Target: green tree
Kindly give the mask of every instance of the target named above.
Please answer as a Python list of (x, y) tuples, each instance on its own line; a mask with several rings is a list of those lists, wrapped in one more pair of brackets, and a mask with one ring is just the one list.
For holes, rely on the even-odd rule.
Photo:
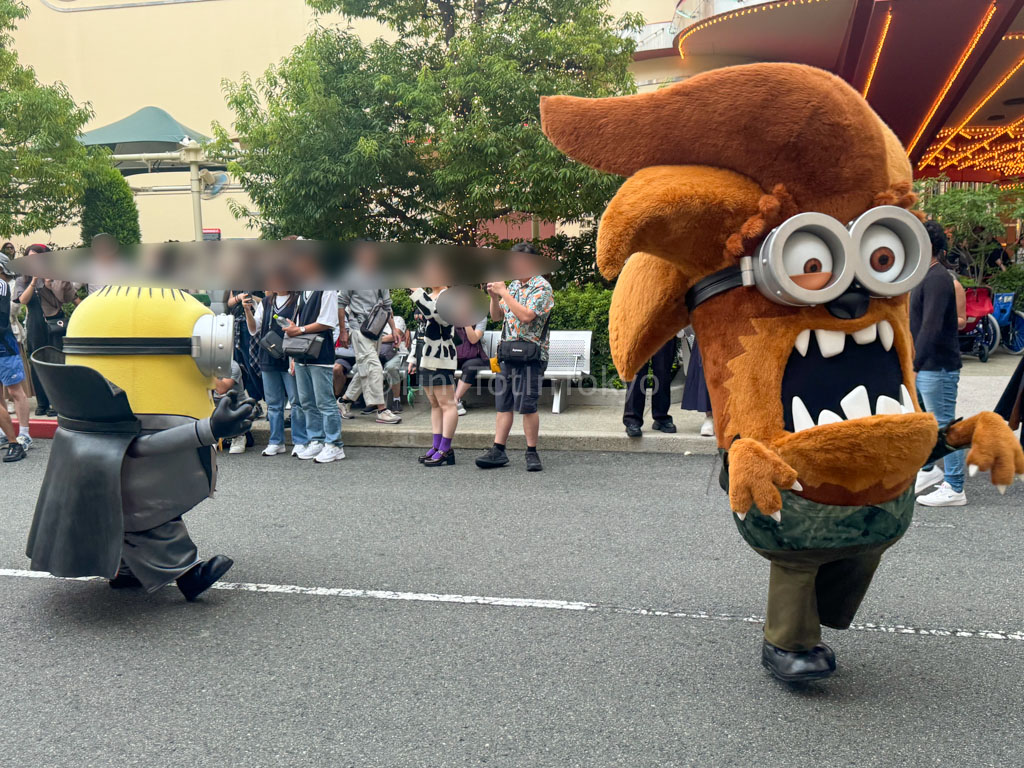
[[(544, 138), (539, 125), (539, 96), (560, 93), (596, 97), (631, 92), (636, 88), (628, 68), (635, 43), (622, 32), (640, 25), (635, 13), (615, 21), (606, 11), (606, 0), (492, 0), (306, 0), (315, 10), (378, 20), (397, 32), (397, 42), (378, 40), (366, 45), (345, 29), (317, 27), (291, 55), (259, 77), (224, 83), (227, 99), (235, 114), (234, 132), (244, 150), (229, 165), (259, 211), (234, 211), (271, 236), (293, 233), (330, 240), (358, 237), (474, 243), (480, 222), (519, 212), (551, 220), (584, 220), (599, 214), (622, 180), (568, 160)], [(231, 155), (230, 130), (215, 125), (219, 150)]]
[(89, 107), (76, 104), (63, 84), (41, 85), (32, 68), (20, 64), (13, 46), (12, 34), (18, 22), (29, 14), (26, 6), (18, 0), (0, 0), (0, 237), (51, 229), (74, 219), (79, 207), (84, 186), (83, 175), (90, 162), (87, 151), (76, 138), (92, 115)]
[(90, 246), (95, 234), (104, 233), (114, 236), (122, 246), (142, 243), (138, 210), (131, 189), (119, 171), (112, 167), (104, 156), (98, 156), (85, 175), (85, 189), (82, 202), (81, 223), (81, 235), (84, 246)]

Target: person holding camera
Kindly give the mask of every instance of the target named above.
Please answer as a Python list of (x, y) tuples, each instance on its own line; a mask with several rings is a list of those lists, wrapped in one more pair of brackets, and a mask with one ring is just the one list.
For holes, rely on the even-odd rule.
[(366, 406), (375, 408), (377, 424), (399, 424), (402, 419), (388, 408), (384, 382), (385, 376), (380, 357), (381, 338), (386, 327), (390, 327), (391, 336), (397, 337), (399, 333), (392, 310), (392, 303), (389, 291), (383, 289), (371, 290), (345, 290), (338, 292), (340, 342), (343, 347), (351, 346), (355, 355), (355, 362), (351, 379), (347, 389), (338, 404), (342, 419), (355, 419), (351, 406), (362, 396)]
[[(74, 284), (70, 282), (23, 275), (17, 279), (14, 293), (17, 302), (27, 307), (27, 344), (29, 356), (41, 347), (52, 346), (62, 350), (66, 319), (63, 307), (68, 303), (79, 303)], [(37, 403), (35, 415), (57, 416), (57, 412), (52, 406), (36, 373), (32, 371), (32, 381)], [(50, 253), (50, 248), (41, 244), (32, 244), (26, 250), (26, 255)]]
[(430, 288), (417, 288), (410, 297), (416, 309), (417, 317), (422, 318), (423, 332), (417, 335), (409, 364), (409, 373), (418, 373), (418, 380), (430, 403), (433, 440), (432, 446), (418, 460), (426, 466), (454, 465), (455, 453), (452, 442), (459, 418), (455, 397), (455, 376), (457, 354), (452, 325), (439, 314), (437, 302), (446, 287), (438, 286)]
[[(495, 439), (492, 447), (476, 459), (477, 466), (484, 469), (502, 467), (509, 463), (505, 446), (514, 421), (514, 411), (521, 414), (527, 447), (525, 459), (527, 471), (541, 471), (543, 467), (537, 451), (540, 419), (537, 406), (549, 350), (548, 325), (554, 305), (553, 287), (544, 277), (537, 275), (525, 280), (517, 279), (507, 285), (503, 282), (487, 283), (487, 291), (490, 296), (490, 315), (493, 321), (504, 323), (498, 355), (501, 370), (495, 378), (496, 422)], [(522, 242), (511, 248), (510, 265), (513, 274), (530, 274), (534, 267), (531, 255), (538, 255), (531, 243)]]
[(269, 442), (261, 455), (274, 456), (286, 452), (285, 441), (285, 409), (289, 400), (296, 405), (292, 408), (291, 431), (293, 446), (292, 455), (296, 456), (305, 449), (307, 441), (303, 410), (297, 406), (297, 394), (295, 379), (290, 370), (289, 361), (282, 348), (284, 333), (281, 322), (294, 319), (298, 304), (298, 292), (267, 290), (265, 299), (254, 307), (254, 301), (248, 296), (243, 300), (246, 322), (249, 332), (257, 339), (258, 359), (267, 407), (267, 413), (270, 430)]

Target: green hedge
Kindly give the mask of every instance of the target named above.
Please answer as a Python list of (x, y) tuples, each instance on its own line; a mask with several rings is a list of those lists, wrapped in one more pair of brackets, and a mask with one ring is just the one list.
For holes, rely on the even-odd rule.
[(1016, 310), (1024, 311), (1024, 265), (1017, 264), (1010, 267), (1005, 271), (994, 274), (989, 280), (989, 284), (995, 292), (1016, 292), (1014, 306)]

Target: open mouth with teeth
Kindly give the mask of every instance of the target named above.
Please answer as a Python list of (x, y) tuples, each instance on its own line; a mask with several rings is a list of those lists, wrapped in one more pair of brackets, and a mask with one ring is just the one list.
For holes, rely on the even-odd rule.
[(787, 431), (796, 433), (817, 426), (880, 415), (896, 415), (915, 412), (914, 402), (903, 381), (903, 374), (898, 354), (894, 348), (894, 329), (888, 320), (882, 320), (852, 333), (832, 330), (804, 330), (798, 335), (784, 373), (782, 384), (784, 424)]

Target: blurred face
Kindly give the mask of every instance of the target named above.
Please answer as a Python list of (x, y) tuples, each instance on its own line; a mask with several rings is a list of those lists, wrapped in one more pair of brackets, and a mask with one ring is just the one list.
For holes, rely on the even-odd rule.
[(2, 252), (10, 258), (14, 258), (16, 254), (16, 250), (13, 244), (7, 241), (2, 247)]

